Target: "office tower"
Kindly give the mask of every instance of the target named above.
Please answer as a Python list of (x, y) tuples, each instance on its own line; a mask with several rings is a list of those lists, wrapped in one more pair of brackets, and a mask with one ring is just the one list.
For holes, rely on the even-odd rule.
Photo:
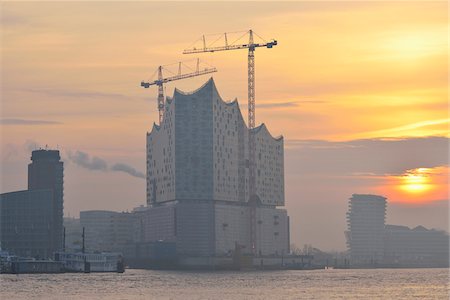
[(60, 155), (59, 150), (53, 150), (41, 149), (32, 151), (31, 161), (33, 162), (28, 165), (28, 190), (33, 191), (31, 190), (49, 189), (53, 191), (53, 198), (52, 209), (53, 213), (52, 218), (53, 230), (52, 228), (51, 248), (56, 251), (63, 249), (63, 176), (64, 178), (63, 172), (64, 170), (63, 163), (60, 159)]
[(28, 257), (53, 258), (53, 253), (63, 248), (63, 167), (58, 150), (42, 150), (33, 150), (31, 158), (32, 162), (28, 167), (28, 190), (0, 194), (0, 244), (1, 248), (10, 252), (15, 255)]

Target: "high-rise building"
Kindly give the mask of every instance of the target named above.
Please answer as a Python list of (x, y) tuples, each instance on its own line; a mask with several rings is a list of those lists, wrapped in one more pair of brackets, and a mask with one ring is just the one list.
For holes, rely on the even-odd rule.
[(64, 177), (63, 172), (64, 170), (63, 163), (60, 159), (60, 155), (59, 150), (53, 150), (41, 149), (32, 151), (31, 161), (33, 162), (28, 165), (28, 190), (51, 189), (53, 192), (53, 198), (52, 209), (53, 211), (52, 222), (54, 226), (54, 233), (52, 234), (51, 245), (51, 249), (60, 250), (63, 248), (63, 189)]
[(162, 233), (167, 241), (176, 241), (178, 254), (200, 256), (212, 256), (229, 255), (238, 244), (246, 252), (251, 253), (249, 192), (248, 147), (248, 135), (254, 133), (256, 142), (256, 190), (259, 204), (256, 210), (256, 253), (261, 256), (268, 255), (281, 255), (289, 253), (288, 219), (286, 210), (277, 208), (284, 205), (284, 160), (283, 137), (273, 138), (264, 124), (250, 131), (245, 124), (237, 101), (224, 102), (219, 95), (212, 78), (201, 87), (192, 93), (185, 93), (176, 89), (172, 98), (168, 98), (165, 105), (164, 118), (160, 126), (154, 124), (151, 132), (147, 134), (147, 204), (152, 207), (147, 215), (168, 215), (159, 222), (156, 217), (150, 217), (147, 223), (159, 229), (146, 238), (151, 241), (160, 238)]
[(385, 216), (386, 214), (386, 198), (380, 196), (372, 195), (353, 194), (349, 201), (349, 208), (347, 214), (347, 219), (348, 231), (346, 231), (347, 245), (349, 249), (352, 262), (356, 264), (374, 264), (379, 263), (383, 260), (384, 250)]
[(28, 167), (28, 190), (0, 194), (0, 244), (1, 248), (19, 256), (27, 256), (45, 258), (52, 258), (54, 252), (63, 249), (63, 167), (58, 150), (33, 150), (31, 158), (32, 162)]

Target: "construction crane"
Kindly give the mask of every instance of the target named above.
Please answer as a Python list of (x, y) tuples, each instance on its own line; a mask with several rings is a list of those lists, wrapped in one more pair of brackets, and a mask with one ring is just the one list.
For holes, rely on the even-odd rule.
[[(250, 229), (252, 253), (255, 255), (257, 254), (256, 243), (256, 229), (257, 225), (256, 218), (256, 209), (259, 201), (256, 192), (256, 147), (254, 135), (252, 131), (255, 127), (255, 49), (261, 47), (272, 48), (277, 45), (277, 40), (273, 39), (267, 42), (262, 38), (251, 30), (248, 30), (242, 36), (232, 43), (228, 43), (228, 37), (226, 32), (208, 46), (204, 35), (201, 37), (202, 47), (197, 48), (185, 49), (182, 54), (188, 54), (223, 51), (229, 50), (248, 49), (248, 116), (249, 138), (249, 159), (248, 163), (249, 173), (249, 200), (251, 220), (250, 221)], [(248, 43), (242, 44), (237, 44), (237, 42), (248, 34)], [(225, 45), (217, 46), (211, 46), (216, 42), (223, 37)], [(263, 43), (254, 43), (254, 34), (264, 41)]]
[[(188, 66), (185, 62), (178, 62), (178, 74), (175, 74), (166, 67), (171, 65), (159, 66), (155, 72), (152, 77), (157, 73), (157, 79), (153, 81), (141, 81), (141, 87), (148, 88), (153, 85), (158, 85), (158, 91), (157, 106), (159, 113), (159, 124), (161, 124), (163, 119), (164, 109), (164, 91), (163, 84), (173, 81), (207, 74), (217, 72), (217, 68), (209, 66), (202, 69), (200, 67), (201, 60), (197, 59), (196, 69), (194, 70)], [(194, 72), (182, 73), (182, 66), (183, 66), (189, 69)], [(173, 75), (165, 78), (163, 75), (163, 70), (167, 71)]]

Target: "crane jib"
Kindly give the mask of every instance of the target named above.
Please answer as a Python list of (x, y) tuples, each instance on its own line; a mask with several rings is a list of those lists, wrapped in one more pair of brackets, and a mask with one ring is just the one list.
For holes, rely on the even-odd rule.
[(208, 52), (212, 53), (217, 51), (236, 50), (241, 49), (245, 49), (249, 48), (253, 50), (258, 47), (263, 47), (272, 48), (277, 45), (277, 40), (273, 40), (269, 42), (261, 44), (259, 43), (247, 44), (235, 45), (231, 45), (215, 47), (205, 47), (201, 48), (185, 49), (182, 54), (188, 54), (201, 53)]
[(181, 74), (181, 66), (182, 62), (179, 62), (179, 71), (178, 75), (173, 76), (164, 78), (162, 71), (164, 66), (160, 66), (157, 71), (158, 71), (158, 79), (151, 82), (147, 82), (141, 81), (141, 87), (148, 88), (153, 85), (158, 85), (158, 106), (157, 106), (159, 114), (159, 124), (161, 124), (163, 119), (164, 111), (164, 95), (163, 84), (173, 81), (177, 80), (184, 79), (216, 72), (218, 71), (215, 67), (209, 68), (205, 68), (200, 71), (200, 61), (201, 60), (197, 59), (197, 66), (196, 71), (189, 73)]
[(152, 85), (161, 85), (165, 83), (177, 80), (206, 74), (210, 73), (217, 72), (217, 68), (208, 68), (206, 69), (186, 74), (173, 76), (171, 77), (164, 78), (161, 80), (156, 80), (152, 82), (141, 82), (141, 86), (145, 88), (147, 88)]

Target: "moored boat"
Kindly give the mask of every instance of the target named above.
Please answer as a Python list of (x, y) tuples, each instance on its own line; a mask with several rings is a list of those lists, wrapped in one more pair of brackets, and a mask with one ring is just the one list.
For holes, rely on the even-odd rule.
[(57, 261), (49, 260), (38, 259), (30, 257), (19, 257), (14, 255), (10, 255), (7, 251), (0, 250), (0, 273), (13, 274), (39, 274), (62, 273), (63, 269), (62, 263)]
[(55, 260), (63, 263), (64, 270), (67, 272), (83, 272), (87, 273), (94, 272), (113, 272), (124, 273), (124, 264), (122, 256), (120, 253), (94, 253), (72, 252), (55, 252)]

